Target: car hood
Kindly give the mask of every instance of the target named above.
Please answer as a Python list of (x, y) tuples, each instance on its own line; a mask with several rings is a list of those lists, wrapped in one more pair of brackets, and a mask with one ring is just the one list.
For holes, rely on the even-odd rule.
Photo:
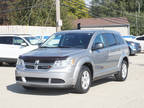
[(71, 48), (39, 48), (35, 50), (34, 50), (22, 55), (23, 56), (27, 56), (42, 57), (60, 57), (69, 56), (84, 52), (86, 49)]

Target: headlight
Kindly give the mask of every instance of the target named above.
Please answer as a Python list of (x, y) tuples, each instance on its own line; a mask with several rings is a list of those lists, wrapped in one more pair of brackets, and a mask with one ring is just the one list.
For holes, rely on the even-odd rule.
[(18, 59), (17, 61), (17, 65), (24, 65), (24, 61), (22, 59)]
[(59, 60), (55, 61), (54, 65), (52, 66), (57, 67), (63, 67), (70, 66), (74, 65), (75, 61), (76, 60), (72, 59), (70, 60)]
[(130, 44), (133, 46), (135, 46), (135, 44), (133, 43)]

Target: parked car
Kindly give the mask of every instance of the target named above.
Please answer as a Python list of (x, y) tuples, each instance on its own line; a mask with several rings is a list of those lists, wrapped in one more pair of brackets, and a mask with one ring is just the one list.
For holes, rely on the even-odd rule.
[(129, 49), (129, 53), (130, 55), (134, 55), (139, 52), (141, 52), (141, 47), (139, 43), (131, 41), (126, 41), (128, 45)]
[(144, 51), (144, 36), (139, 36), (135, 38), (136, 42), (140, 44), (141, 46), (141, 50)]
[(37, 48), (38, 48), (38, 40), (37, 38), (30, 35), (26, 35), (12, 34), (14, 35), (8, 34), (0, 34), (0, 64), (2, 64), (2, 62), (8, 62), (6, 63), (12, 64), (16, 63), (17, 59), (19, 56), (20, 55), (21, 55)]
[(31, 89), (35, 87), (52, 87), (57, 88), (74, 87), (77, 92), (82, 93), (86, 93), (89, 89), (91, 85), (92, 81), (111, 75), (115, 76), (116, 80), (121, 81), (126, 80), (128, 73), (128, 65), (129, 67), (128, 57), (129, 53), (127, 44), (122, 38), (118, 32), (113, 31), (99, 30), (95, 31), (75, 30), (67, 31), (59, 32), (50, 37), (40, 48), (27, 53), (20, 56), (17, 62), (15, 74), (16, 76), (16, 83), (22, 85), (26, 89)]
[(144, 51), (144, 36), (135, 36), (129, 35), (131, 36), (122, 36), (125, 40), (130, 41), (132, 41), (140, 44), (141, 48), (141, 51)]

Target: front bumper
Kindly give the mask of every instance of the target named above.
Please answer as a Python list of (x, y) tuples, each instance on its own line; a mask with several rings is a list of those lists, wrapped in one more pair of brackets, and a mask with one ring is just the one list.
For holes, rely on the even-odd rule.
[(63, 88), (70, 87), (74, 85), (73, 82), (73, 69), (71, 68), (67, 68), (63, 69), (55, 69), (47, 71), (48, 70), (33, 70), (35, 69), (31, 70), (29, 69), (25, 70), (20, 70), (16, 69), (15, 73), (16, 79), (16, 83), (24, 86), (36, 87), (40, 87), (57, 88)]

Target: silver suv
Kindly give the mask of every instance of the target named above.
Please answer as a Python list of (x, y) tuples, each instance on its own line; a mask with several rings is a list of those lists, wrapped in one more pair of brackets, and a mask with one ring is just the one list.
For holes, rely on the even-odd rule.
[(50, 37), (41, 47), (37, 49), (25, 54), (20, 56), (17, 62), (16, 69), (16, 82), (21, 85), (26, 89), (31, 89), (35, 87), (54, 87), (60, 88), (71, 87), (75, 88), (77, 92), (82, 93), (86, 93), (89, 89), (91, 85), (92, 81), (101, 78), (111, 75), (115, 76), (116, 80), (120, 81), (124, 81), (127, 77), (128, 73), (128, 64), (129, 66), (128, 57), (129, 53), (128, 52), (128, 47), (127, 43), (123, 40), (118, 32), (102, 30), (94, 31), (72, 30), (74, 31), (67, 31), (59, 32)]

